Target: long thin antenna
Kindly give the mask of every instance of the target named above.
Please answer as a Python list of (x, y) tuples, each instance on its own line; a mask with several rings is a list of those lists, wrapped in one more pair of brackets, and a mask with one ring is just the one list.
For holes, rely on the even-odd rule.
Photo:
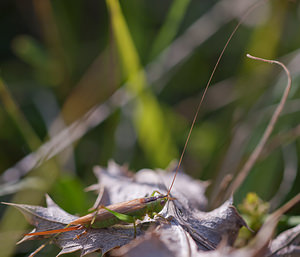
[(210, 77), (206, 85), (205, 89), (203, 93), (192, 122), (186, 141), (177, 166), (176, 169), (172, 182), (167, 193), (168, 197), (173, 186), (180, 167), (190, 138), (193, 129), (196, 121), (197, 120), (200, 109), (206, 95), (208, 89), (211, 83), (213, 77), (218, 66), (229, 43), (236, 32), (237, 30), (249, 14), (257, 7), (267, 0), (263, 1), (261, 1), (257, 2), (245, 12), (240, 20), (232, 32), (227, 40), (225, 45), (222, 50), (215, 65)]

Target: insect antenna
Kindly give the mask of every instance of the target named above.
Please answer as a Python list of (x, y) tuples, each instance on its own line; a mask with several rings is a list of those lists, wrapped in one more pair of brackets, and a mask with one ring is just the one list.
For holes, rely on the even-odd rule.
[(167, 197), (169, 197), (170, 193), (171, 190), (174, 184), (176, 177), (178, 173), (185, 153), (190, 139), (191, 134), (195, 124), (198, 117), (199, 112), (206, 95), (209, 87), (211, 83), (213, 77), (226, 49), (232, 38), (240, 26), (246, 18), (253, 10), (264, 2), (268, 1), (269, 0), (265, 0), (263, 1), (259, 1), (257, 2), (248, 9), (242, 16), (242, 17), (228, 38), (220, 54), (211, 74), (204, 91), (200, 100), (193, 119), (188, 135), (186, 139), (185, 144), (183, 149), (178, 163), (175, 172), (173, 179), (167, 193)]

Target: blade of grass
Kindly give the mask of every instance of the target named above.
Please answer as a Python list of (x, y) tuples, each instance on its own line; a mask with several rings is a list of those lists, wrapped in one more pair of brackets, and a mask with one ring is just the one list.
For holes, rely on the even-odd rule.
[(62, 71), (60, 73), (61, 78), (57, 79), (57, 83), (62, 86), (59, 87), (62, 93), (64, 93), (69, 89), (70, 85), (70, 72), (66, 57), (66, 52), (62, 46), (62, 42), (57, 25), (51, 1), (47, 0), (43, 1), (35, 0), (32, 3), (37, 17), (39, 21), (39, 24), (43, 33), (44, 40), (47, 45), (48, 51), (56, 62), (57, 69)]
[(171, 139), (168, 127), (165, 123), (164, 116), (160, 109), (161, 109), (155, 97), (150, 90), (146, 90), (146, 79), (143, 68), (140, 63), (138, 54), (132, 40), (118, 1), (116, 0), (106, 0), (111, 19), (113, 29), (122, 62), (125, 77), (127, 78), (126, 89), (132, 94), (137, 95), (136, 104), (133, 120), (137, 131), (140, 144), (149, 159), (152, 160), (154, 165), (160, 167), (166, 167), (170, 161), (177, 156), (175, 147)]
[[(222, 0), (215, 5), (212, 9), (189, 26), (183, 34), (178, 38), (150, 64), (147, 66), (146, 71), (149, 82), (149, 84), (157, 83), (161, 79), (166, 76), (169, 71), (177, 65), (187, 59), (195, 50), (198, 47), (220, 29), (223, 25), (242, 14), (252, 3), (251, 1), (243, 2), (244, 8), (237, 10), (237, 12), (230, 12), (225, 16), (220, 17), (216, 22), (212, 17), (218, 16), (225, 6), (230, 6), (227, 0)], [(37, 151), (26, 156), (9, 169), (5, 170), (1, 177), (2, 180), (12, 172), (18, 171), (18, 176), (25, 174), (35, 168), (39, 167), (44, 161), (48, 160), (59, 153), (71, 144), (80, 138), (89, 131), (100, 124), (118, 108), (122, 107), (134, 98), (134, 95), (129, 96), (124, 90), (125, 84), (120, 88), (105, 102), (99, 104), (92, 108), (49, 141), (44, 143)], [(170, 49), (175, 52), (180, 51), (181, 55), (176, 55), (176, 59), (167, 60), (165, 52)], [(200, 28), (207, 26), (211, 29), (199, 34), (197, 32)], [(193, 44), (185, 44), (189, 39), (192, 34)], [(61, 140), (68, 134), (68, 140)]]
[(1, 77), (0, 78), (0, 97), (5, 109), (9, 115), (10, 117), (14, 122), (16, 126), (19, 130), (30, 149), (33, 151), (37, 149), (40, 146), (41, 142), (39, 138), (36, 135), (30, 124), (29, 124), (12, 97)]
[(190, 0), (175, 0), (172, 4), (163, 25), (158, 33), (158, 34), (154, 41), (150, 56), (150, 59), (153, 59), (160, 51), (166, 47), (171, 43), (174, 38), (183, 19), (187, 9), (188, 5), (190, 2)]
[[(13, 197), (13, 202), (24, 202), (30, 200), (32, 204), (38, 204), (42, 200), (43, 196), (48, 190), (54, 182), (59, 172), (56, 162), (53, 160), (31, 173), (31, 178), (41, 179), (41, 183), (35, 187), (26, 188), (31, 185), (28, 182), (26, 187), (25, 187)], [(31, 150), (33, 151), (38, 148), (41, 142), (30, 125), (24, 117), (4, 83), (0, 77), (0, 96), (6, 110), (14, 122)], [(14, 230), (15, 236), (14, 240), (11, 240), (11, 237), (0, 237), (0, 248), (1, 256), (11, 256), (11, 254), (14, 250), (16, 241), (23, 234), (23, 230), (28, 226), (25, 220), (19, 218), (18, 213), (11, 208), (8, 208), (3, 215), (0, 225), (0, 231), (4, 234)], [(21, 179), (21, 176), (11, 178), (12, 181)], [(14, 176), (15, 172), (10, 172), (8, 176)]]

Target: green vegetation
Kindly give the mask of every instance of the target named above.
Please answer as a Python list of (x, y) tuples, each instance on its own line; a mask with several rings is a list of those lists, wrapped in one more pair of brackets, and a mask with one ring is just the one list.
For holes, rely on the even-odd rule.
[[(3, 1), (0, 5), (0, 24), (1, 28), (0, 55), (0, 201), (43, 205), (44, 194), (48, 193), (64, 209), (71, 213), (83, 214), (92, 206), (95, 196), (82, 190), (96, 181), (92, 169), (94, 165), (106, 166), (110, 158), (121, 164), (128, 164), (133, 171), (143, 168), (166, 168), (171, 161), (179, 158), (198, 103), (217, 59), (229, 35), (248, 7), (241, 7), (231, 1), (163, 1), (117, 0), (95, 1), (35, 0), (28, 4), (18, 1)], [(273, 0), (261, 5), (249, 16), (234, 36), (216, 72), (194, 129), (182, 166), (187, 173), (196, 178), (212, 181), (207, 194), (209, 200), (216, 199), (224, 179), (235, 175), (257, 144), (283, 92), (286, 76), (278, 67), (251, 61), (245, 57), (246, 53), (265, 58), (279, 60), (286, 64), (291, 71), (293, 80), (292, 92), (278, 123), (260, 158), (241, 187), (234, 196), (235, 203), (240, 204), (249, 192), (254, 192), (274, 210), (299, 192), (300, 168), (299, 113), (300, 109), (299, 68), (300, 47), (299, 18), (300, 4), (296, 1)], [(27, 223), (15, 209), (0, 207), (0, 251), (3, 256), (26, 256), (32, 246), (14, 246), (28, 228)], [(30, 155), (38, 164), (32, 169), (22, 163), (16, 167), (18, 161), (38, 150), (42, 145), (44, 150), (41, 155)], [(45, 147), (45, 143), (56, 138), (59, 133), (75, 122), (73, 129), (53, 143), (52, 147)], [(98, 117), (93, 115), (88, 127), (80, 126), (88, 120), (86, 114), (92, 108), (99, 108)], [(289, 215), (299, 221), (299, 206), (284, 218), (290, 222)], [(44, 256), (55, 256), (51, 249), (44, 252)], [(15, 171), (20, 168), (24, 171), (20, 176)]]

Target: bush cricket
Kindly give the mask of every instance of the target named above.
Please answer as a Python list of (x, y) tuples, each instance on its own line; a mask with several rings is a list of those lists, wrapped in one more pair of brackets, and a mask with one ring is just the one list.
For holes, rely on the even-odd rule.
[[(26, 234), (27, 235), (44, 235), (53, 234), (82, 229), (86, 229), (92, 225), (98, 228), (105, 228), (123, 222), (129, 223), (133, 223), (134, 229), (134, 236), (136, 236), (136, 220), (143, 220), (147, 214), (151, 219), (160, 212), (161, 212), (168, 200), (173, 200), (174, 198), (170, 197), (170, 190), (166, 195), (162, 194), (155, 190), (149, 197), (140, 198), (107, 206), (99, 206), (95, 212), (88, 214), (77, 219), (68, 224), (65, 228), (61, 229), (38, 232)], [(156, 192), (159, 194), (155, 196)]]
[[(156, 190), (148, 197), (140, 198), (107, 206), (99, 206), (95, 212), (82, 216), (68, 224), (65, 228), (60, 229), (36, 232), (25, 234), (31, 236), (58, 234), (65, 232), (84, 229), (85, 230), (82, 234), (84, 234), (87, 229), (92, 226), (99, 228), (103, 228), (122, 223), (120, 222), (132, 223), (134, 228), (134, 236), (136, 236), (136, 220), (143, 220), (146, 215), (152, 218), (160, 213), (163, 209), (168, 201), (169, 200), (175, 200), (169, 195), (173, 186), (180, 167), (193, 129), (199, 113), (200, 109), (219, 63), (229, 43), (239, 27), (250, 12), (264, 1), (260, 1), (255, 4), (245, 13), (228, 38), (221, 52), (210, 76), (196, 110), (192, 123), (190, 128), (178, 163), (174, 175), (173, 179), (166, 194), (162, 194)], [(77, 238), (82, 235), (78, 234)]]

